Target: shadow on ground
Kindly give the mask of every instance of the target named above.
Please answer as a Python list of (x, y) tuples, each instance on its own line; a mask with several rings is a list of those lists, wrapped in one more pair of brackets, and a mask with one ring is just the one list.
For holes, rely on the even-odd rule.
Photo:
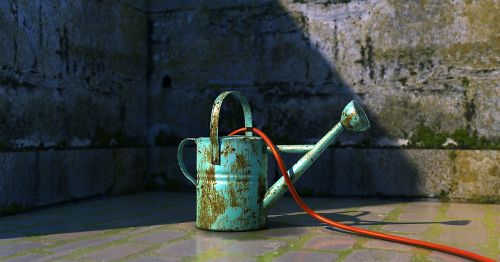
[[(22, 214), (2, 217), (0, 219), (0, 239), (6, 239), (56, 234), (125, 228), (184, 223), (191, 223), (193, 227), (196, 215), (194, 194), (180, 193), (170, 193), (152, 192), (114, 198), (90, 200), (54, 206)], [(399, 224), (444, 224), (462, 226), (469, 224), (469, 220), (445, 221), (418, 221), (396, 222), (383, 222), (373, 219), (366, 219), (373, 213), (362, 209), (372, 209), (382, 205), (395, 205), (402, 202), (398, 200), (380, 200), (369, 198), (349, 198), (335, 199), (309, 198), (305, 200), (310, 203), (312, 207), (320, 213), (333, 220), (356, 226)], [(323, 225), (300, 211), (291, 198), (286, 197), (279, 202), (277, 208), (270, 211), (269, 228), (314, 227)]]
[[(461, 226), (469, 224), (471, 220), (464, 220), (430, 221), (406, 221), (390, 222), (377, 220), (366, 219), (362, 217), (372, 214), (372, 212), (360, 210), (361, 211), (332, 212), (317, 212), (321, 215), (331, 220), (349, 225), (358, 227), (362, 226), (383, 225), (402, 225), (433, 224), (437, 224)], [(274, 216), (269, 219), (270, 227), (282, 227), (305, 226), (321, 226), (323, 224), (315, 220), (310, 216), (306, 214), (296, 214), (292, 215), (288, 214), (283, 214), (285, 215)]]

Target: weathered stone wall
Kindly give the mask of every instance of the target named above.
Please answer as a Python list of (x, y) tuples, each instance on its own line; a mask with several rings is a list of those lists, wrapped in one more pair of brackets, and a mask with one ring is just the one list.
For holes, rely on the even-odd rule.
[[(367, 132), (356, 134), (345, 132), (333, 149), (326, 153), (298, 185), (304, 193), (334, 195), (440, 196), (445, 198), (479, 200), (500, 200), (500, 178), (498, 150), (500, 145), (500, 26), (500, 3), (496, 1), (320, 1), (222, 0), (218, 1), (152, 1), (149, 7), (151, 14), (151, 53), (152, 65), (150, 91), (151, 142), (156, 145), (151, 154), (151, 182), (171, 188), (190, 188), (176, 166), (175, 148), (180, 138), (208, 136), (210, 108), (216, 95), (225, 90), (240, 90), (249, 98), (257, 126), (265, 131), (278, 143), (302, 143), (315, 141), (338, 121), (342, 107), (352, 98), (362, 102), (372, 122), (372, 128)], [(222, 115), (220, 132), (225, 133), (243, 124), (241, 109), (236, 103), (229, 103)]]
[[(19, 209), (55, 203), (109, 193), (119, 194), (143, 189), (143, 181), (147, 168), (147, 151), (144, 147), (147, 142), (147, 83), (148, 39), (147, 16), (130, 6), (103, 1), (25, 1), (9, 0), (0, 2), (0, 212), (13, 212)], [(142, 1), (134, 1), (139, 7), (144, 8)]]
[[(446, 198), (476, 200), (500, 200), (499, 149), (500, 144), (499, 81), (499, 1), (418, 2), (384, 1), (285, 1), (263, 0), (171, 1), (27, 1), (7, 0), (0, 4), (0, 213), (105, 194), (118, 194), (143, 190), (145, 177), (148, 188), (162, 187), (171, 190), (194, 190), (179, 173), (175, 153), (180, 138), (207, 136), (213, 99), (223, 90), (240, 90), (250, 99), (256, 126), (267, 132), (278, 144), (313, 143), (338, 121), (343, 106), (353, 98), (364, 104), (372, 123), (370, 131), (358, 134), (344, 132), (338, 142), (324, 154), (297, 185), (303, 194), (322, 195), (440, 196)], [(223, 109), (220, 132), (224, 134), (243, 124), (241, 108), (230, 99)], [(270, 161), (269, 181), (277, 180), (277, 169)], [(194, 167), (193, 149), (186, 152), (188, 166)], [(288, 165), (298, 156), (286, 156)]]

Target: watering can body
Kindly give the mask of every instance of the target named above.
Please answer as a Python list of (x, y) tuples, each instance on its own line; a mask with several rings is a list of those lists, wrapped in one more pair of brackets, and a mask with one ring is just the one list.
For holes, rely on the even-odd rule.
[[(244, 231), (255, 230), (265, 227), (267, 215), (263, 205), (263, 199), (267, 189), (267, 152), (266, 147), (262, 139), (247, 132), (243, 137), (242, 135), (218, 137), (218, 118), (223, 99), (230, 94), (239, 99), (243, 107), (246, 127), (251, 127), (252, 122), (250, 108), (246, 99), (238, 92), (225, 92), (216, 99), (212, 112), (210, 131), (210, 137), (190, 138), (183, 140), (179, 146), (178, 153), (179, 164), (184, 175), (196, 186), (197, 204), (196, 228), (214, 231)], [(189, 140), (196, 142), (196, 166), (197, 178), (195, 179), (189, 174), (182, 160), (182, 149)]]
[[(252, 121), (249, 104), (245, 97), (239, 92), (231, 91), (223, 93), (217, 97), (213, 106), (210, 127), (210, 137), (192, 138), (186, 138), (179, 145), (177, 155), (180, 168), (182, 172), (196, 187), (197, 208), (196, 227), (200, 229), (215, 231), (247, 231), (260, 229), (266, 226), (267, 212), (287, 190), (286, 185), (283, 178), (279, 179), (271, 188), (267, 189), (267, 148), (263, 140), (259, 137), (253, 136), (251, 131)], [(333, 141), (338, 134), (345, 128), (356, 131), (364, 131), (370, 126), (366, 116), (358, 104), (353, 101), (342, 112), (341, 121), (336, 125), (315, 145), (278, 146), (280, 152), (307, 153), (287, 172), (294, 183), (305, 171)], [(218, 137), (218, 123), (220, 110), (223, 99), (229, 95), (234, 95), (242, 105), (244, 114), (246, 131), (244, 135)], [(196, 167), (197, 179), (190, 175), (183, 161), (183, 149), (185, 144), (193, 140), (196, 144)]]
[(210, 138), (198, 138), (196, 142), (197, 146), (197, 181), (196, 185), (197, 199), (197, 215), (196, 226), (201, 229), (221, 231), (243, 231), (260, 229), (266, 226), (266, 215), (263, 206), (263, 199), (267, 189), (267, 151), (262, 139), (252, 136), (219, 137), (220, 149), (220, 164), (211, 164), (211, 147)]

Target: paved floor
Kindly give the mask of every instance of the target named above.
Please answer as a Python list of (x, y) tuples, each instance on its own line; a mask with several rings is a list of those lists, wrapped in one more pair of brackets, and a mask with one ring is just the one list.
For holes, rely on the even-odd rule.
[[(107, 199), (92, 200), (58, 206), (13, 216), (0, 217), (0, 260), (17, 261), (105, 261), (112, 260), (135, 261), (334, 261), (466, 261), (446, 254), (344, 233), (322, 225), (300, 211), (290, 198), (282, 199), (270, 215), (268, 229), (254, 232), (232, 233), (205, 232), (194, 228), (195, 208), (195, 197), (191, 194), (152, 192)], [(321, 213), (335, 220), (362, 227), (451, 245), (479, 253), (500, 260), (500, 205), (488, 205), (418, 201), (406, 202), (401, 201), (354, 198), (306, 198), (306, 202)]]

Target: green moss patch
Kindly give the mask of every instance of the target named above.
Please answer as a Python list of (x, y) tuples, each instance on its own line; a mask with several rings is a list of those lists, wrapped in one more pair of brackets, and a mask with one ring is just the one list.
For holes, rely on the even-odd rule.
[(410, 139), (408, 146), (420, 148), (442, 148), (448, 139), (450, 139), (456, 143), (445, 145), (450, 148), (469, 149), (500, 149), (500, 141), (492, 141), (478, 136), (476, 132), (471, 132), (462, 128), (456, 130), (452, 133), (445, 133), (437, 132), (426, 126), (418, 126)]
[(0, 208), (0, 215), (11, 215), (23, 212), (28, 210), (30, 209), (20, 204), (14, 203), (10, 203), (9, 205)]

